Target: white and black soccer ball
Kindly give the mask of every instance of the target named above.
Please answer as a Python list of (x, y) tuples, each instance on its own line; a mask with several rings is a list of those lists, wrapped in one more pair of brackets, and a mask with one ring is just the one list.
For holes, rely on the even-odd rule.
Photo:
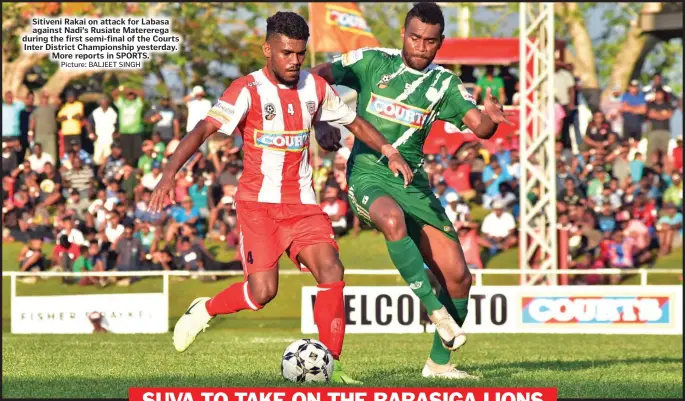
[(298, 382), (326, 382), (330, 380), (333, 372), (333, 356), (327, 347), (322, 343), (316, 340), (310, 339), (302, 339), (294, 342), (285, 349), (282, 360), (281, 368), (282, 376), (289, 381)]

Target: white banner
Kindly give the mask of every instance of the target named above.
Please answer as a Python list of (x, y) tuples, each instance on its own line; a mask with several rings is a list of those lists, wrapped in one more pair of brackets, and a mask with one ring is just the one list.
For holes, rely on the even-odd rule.
[[(346, 333), (419, 333), (424, 332), (424, 328), (420, 323), (420, 307), (419, 300), (408, 287), (400, 286), (364, 286), (362, 287), (345, 287), (344, 291), (346, 315)], [(302, 287), (302, 296), (301, 327), (303, 335), (318, 332), (313, 316), (314, 301), (317, 293), (317, 287)]]
[(164, 293), (140, 293), (138, 294), (107, 294), (85, 295), (55, 296), (17, 296), (12, 300), (11, 309), (12, 313), (11, 324), (11, 332), (17, 334), (47, 333), (52, 334), (68, 334), (89, 333), (93, 332), (93, 325), (87, 316), (92, 312), (101, 312), (103, 316), (102, 326), (112, 333), (168, 333), (168, 299)]
[[(577, 286), (537, 287), (490, 286), (471, 288), (465, 328), (468, 333), (567, 333), (600, 334), (683, 334), (682, 299), (683, 291), (681, 286)], [(347, 319), (346, 333), (416, 333), (424, 331), (420, 323), (420, 307), (418, 299), (409, 288), (404, 286), (372, 287), (361, 286), (344, 288)], [(318, 333), (313, 317), (313, 307), (317, 287), (304, 287), (302, 291), (302, 313), (301, 328), (303, 334)], [(434, 326), (428, 325), (425, 330), (432, 333)]]

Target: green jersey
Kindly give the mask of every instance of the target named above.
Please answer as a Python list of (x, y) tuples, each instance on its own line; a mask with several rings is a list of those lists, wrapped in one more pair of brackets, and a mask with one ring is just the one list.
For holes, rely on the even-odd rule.
[[(400, 49), (365, 48), (353, 51), (345, 54), (333, 61), (332, 70), (335, 84), (343, 85), (355, 90), (358, 94), (357, 105), (357, 114), (372, 124), (398, 150), (409, 165), (415, 172), (414, 184), (422, 186), (427, 185), (427, 178), (421, 167), (424, 160), (423, 146), (435, 120), (444, 120), (462, 129), (465, 127), (462, 120), (468, 111), (476, 107), (475, 101), (455, 74), (433, 63), (421, 72), (407, 66), (403, 61)], [(352, 175), (363, 172), (392, 177), (392, 173), (387, 167), (387, 159), (360, 141), (356, 140), (348, 164), (348, 174)]]

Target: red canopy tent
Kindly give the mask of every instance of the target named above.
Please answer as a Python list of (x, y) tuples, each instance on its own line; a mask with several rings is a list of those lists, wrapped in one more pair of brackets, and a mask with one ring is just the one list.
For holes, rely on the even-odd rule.
[[(518, 64), (520, 59), (519, 38), (446, 38), (433, 63), (444, 65), (507, 65)], [(437, 120), (431, 130), (424, 146), (424, 152), (428, 154), (438, 154), (441, 146), (445, 145), (450, 153), (456, 151), (463, 143), (479, 139), (469, 131), (464, 132), (460, 131), (454, 126)], [(500, 125), (494, 137), (495, 140), (481, 141), (486, 149), (493, 151), (498, 144), (503, 142), (496, 139), (500, 138), (504, 140), (504, 146), (511, 147), (518, 147), (518, 140), (510, 140), (518, 137), (519, 128), (519, 108), (514, 106), (504, 108), (508, 118), (514, 125)], [(556, 55), (563, 60), (563, 49), (566, 44), (562, 41), (556, 41)]]

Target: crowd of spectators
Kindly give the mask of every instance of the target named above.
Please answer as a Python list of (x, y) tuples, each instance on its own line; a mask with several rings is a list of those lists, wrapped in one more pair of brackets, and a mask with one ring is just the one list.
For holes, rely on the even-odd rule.
[[(88, 113), (73, 91), (66, 91), (64, 100), (41, 92), (37, 104), (32, 93), (20, 101), (7, 91), (3, 104), (3, 211), (2, 216), (3, 242), (24, 242), (18, 261), (21, 270), (120, 271), (185, 269), (191, 271), (241, 270), (240, 262), (219, 263), (205, 245), (205, 239), (213, 239), (232, 249), (238, 244), (233, 198), (242, 169), (241, 135), (215, 134), (178, 173), (174, 205), (159, 216), (146, 212), (151, 192), (161, 178), (161, 170), (178, 145), (183, 132), (189, 132), (213, 105), (199, 85), (176, 106), (168, 98), (146, 103), (143, 91), (122, 87), (100, 100), (97, 108)], [(630, 267), (653, 264), (658, 257), (669, 254), (682, 244), (682, 137), (673, 148), (669, 123), (673, 110), (681, 104), (658, 74), (644, 89), (634, 80), (624, 94), (616, 90), (597, 108), (579, 144), (573, 137), (579, 127), (577, 113), (579, 86), (569, 67), (559, 64), (555, 78), (556, 106), (555, 119), (559, 227), (568, 231), (571, 267)], [(539, 193), (521, 193), (518, 131), (508, 137), (498, 137), (488, 149), (479, 141), (467, 142), (452, 154), (444, 146), (438, 154), (427, 156), (424, 167), (436, 194), (459, 235), (467, 262), (473, 268), (485, 268), (490, 257), (518, 245), (519, 198), (524, 195), (533, 202)], [(320, 195), (322, 209), (330, 216), (336, 236), (357, 235), (364, 228), (348, 207), (345, 169), (355, 138), (347, 136), (339, 152), (313, 157), (315, 188)], [(480, 101), (488, 88), (506, 104), (516, 104), (518, 83), (506, 67), (495, 76), (495, 67), (488, 67), (477, 80), (467, 67), (461, 72), (465, 82), (474, 84), (474, 97)], [(82, 285), (127, 285), (136, 279), (83, 278), (74, 281)], [(605, 276), (582, 276), (582, 282), (601, 283)], [(483, 219), (473, 219), (473, 209), (485, 210)], [(56, 244), (50, 255), (45, 254), (44, 242)], [(216, 280), (214, 276), (201, 276), (205, 280)]]

